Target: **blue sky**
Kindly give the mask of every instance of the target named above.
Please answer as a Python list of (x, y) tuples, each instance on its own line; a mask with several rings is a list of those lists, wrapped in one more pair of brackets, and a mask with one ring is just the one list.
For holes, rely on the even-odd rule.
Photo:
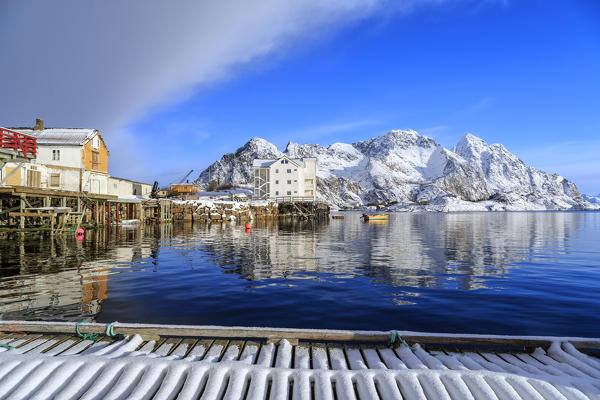
[[(255, 135), (264, 138), (283, 148), (288, 141), (327, 145), (337, 141), (354, 142), (380, 135), (392, 129), (414, 129), (450, 148), (468, 131), (491, 143), (500, 142), (530, 165), (568, 177), (585, 193), (600, 193), (600, 20), (600, 2), (564, 0), (486, 1), (409, 1), (379, 4), (374, 0), (339, 15), (331, 9), (319, 10), (318, 23), (302, 23), (290, 33), (285, 26), (274, 30), (268, 46), (257, 46), (264, 37), (237, 47), (236, 58), (227, 59), (199, 79), (191, 78), (165, 89), (153, 99), (122, 115), (118, 121), (94, 124), (93, 116), (80, 122), (104, 128), (106, 137), (114, 139), (112, 173), (150, 181), (156, 178), (166, 185), (194, 168), (194, 176), (226, 152), (233, 151)], [(148, 74), (139, 87), (150, 88), (138, 97), (153, 98), (152, 86), (171, 71), (190, 76), (212, 60), (201, 59), (184, 72), (177, 72), (187, 59), (203, 53), (210, 42), (193, 46), (199, 33), (192, 30), (184, 40), (192, 43)], [(73, 123), (69, 116), (40, 106), (29, 113), (46, 112), (62, 125)], [(144, 168), (128, 164), (125, 149), (133, 147)], [(244, 46), (258, 48), (252, 54), (242, 55)], [(133, 98), (118, 107), (125, 109), (137, 100)], [(240, 38), (224, 41), (223, 49)], [(128, 82), (141, 70), (137, 65)], [(260, 29), (250, 27), (240, 35)], [(138, 55), (128, 49), (129, 59)], [(112, 101), (120, 97), (113, 90)], [(232, 19), (226, 12), (222, 18)]]
[[(524, 1), (511, 3), (463, 4), (421, 8), (407, 15), (375, 16), (346, 28), (320, 43), (305, 44), (240, 70), (228, 81), (199, 89), (191, 98), (147, 117), (131, 127), (140, 134), (157, 136), (172, 129), (190, 140), (190, 146), (173, 145), (169, 147), (187, 161), (176, 165), (182, 173), (188, 167), (198, 169), (206, 166), (225, 152), (232, 152), (252, 136), (262, 137), (283, 148), (288, 141), (328, 144), (338, 141), (353, 142), (382, 134), (391, 129), (413, 129), (433, 137), (449, 148), (469, 131), (491, 142), (500, 142), (534, 166), (567, 175), (588, 191), (600, 193), (600, 8), (592, 2), (557, 1), (549, 2)], [(582, 165), (581, 152), (588, 153), (590, 144), (595, 150), (586, 155), (594, 171), (588, 176), (577, 168)], [(578, 152), (563, 155), (561, 148), (566, 145)]]

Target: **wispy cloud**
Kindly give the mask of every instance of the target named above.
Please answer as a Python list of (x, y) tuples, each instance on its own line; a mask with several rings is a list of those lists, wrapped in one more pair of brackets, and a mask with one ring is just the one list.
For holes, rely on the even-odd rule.
[(459, 110), (456, 114), (463, 115), (468, 115), (475, 114), (489, 107), (493, 103), (495, 99), (489, 96), (486, 96), (467, 106)]
[(359, 120), (355, 121), (335, 122), (329, 122), (307, 127), (292, 131), (286, 132), (281, 136), (292, 138), (296, 140), (308, 140), (332, 135), (342, 133), (354, 132), (363, 128), (375, 126), (380, 124), (380, 122), (375, 120)]
[(600, 174), (600, 141), (596, 140), (583, 140), (579, 141), (567, 141), (521, 149), (515, 149), (515, 153), (527, 164), (550, 173), (557, 173), (576, 183), (581, 191), (589, 194), (600, 193), (600, 187), (597, 186), (598, 178)]
[[(183, 0), (172, 2), (155, 0), (137, 1), (106, 0), (90, 2), (74, 0), (35, 1), (3, 0), (0, 16), (0, 53), (4, 59), (0, 81), (0, 123), (7, 125), (31, 124), (34, 117), (44, 117), (50, 126), (79, 126), (100, 128), (111, 144), (111, 163), (130, 170), (137, 168), (142, 174), (149, 164), (140, 158), (132, 163), (136, 147), (145, 139), (126, 128), (156, 107), (178, 102), (201, 88), (232, 77), (249, 63), (266, 60), (275, 53), (293, 54), (294, 46), (301, 41), (319, 41), (344, 26), (375, 15), (388, 16), (393, 12), (409, 13), (418, 6), (437, 5), (459, 0), (406, 0), (395, 2), (380, 0), (287, 1), (273, 0), (244, 1), (240, 0), (207, 1)], [(329, 133), (351, 128), (333, 125), (314, 128), (314, 132)]]
[(441, 134), (448, 131), (450, 127), (446, 125), (438, 125), (436, 126), (428, 127), (419, 129), (418, 132), (421, 134), (435, 138), (439, 136)]

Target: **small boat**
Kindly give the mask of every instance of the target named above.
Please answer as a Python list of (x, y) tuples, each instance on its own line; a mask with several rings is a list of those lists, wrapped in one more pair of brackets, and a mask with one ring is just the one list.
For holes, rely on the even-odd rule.
[(364, 214), (360, 217), (366, 221), (375, 221), (388, 220), (389, 218), (389, 214), (376, 214), (374, 215)]

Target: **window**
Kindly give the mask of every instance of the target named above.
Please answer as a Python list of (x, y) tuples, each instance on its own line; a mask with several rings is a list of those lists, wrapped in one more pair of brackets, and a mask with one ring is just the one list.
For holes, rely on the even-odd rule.
[(294, 171), (297, 171), (297, 169), (294, 169)]
[(94, 149), (98, 149), (99, 147), (99, 140), (98, 136), (95, 136), (92, 140), (92, 146)]
[(279, 191), (277, 191), (276, 190), (275, 195), (279, 195)]
[(293, 182), (291, 180), (287, 180), (287, 184), (291, 184)]
[(275, 173), (278, 173), (280, 171), (277, 169), (275, 169)]
[(60, 150), (52, 150), (52, 160), (56, 161), (60, 160)]
[(275, 180), (275, 184), (279, 184), (279, 180)]
[(286, 160), (281, 160), (281, 164), (284, 164), (284, 161)]
[(60, 174), (54, 173), (52, 174), (50, 174), (50, 186), (53, 187), (59, 187), (60, 185)]
[(97, 151), (93, 151), (92, 154), (92, 169), (94, 170), (98, 170), (99, 166), (99, 154)]
[(294, 180), (295, 184), (297, 181), (298, 180)]
[(291, 173), (292, 172), (291, 169), (287, 169), (287, 173)]
[(291, 191), (287, 191), (287, 195), (291, 195), (292, 194)]
[(297, 191), (294, 191), (294, 194), (297, 194)]
[(26, 185), (29, 187), (40, 187), (41, 173), (40, 171), (37, 171), (29, 169), (27, 171), (27, 178)]

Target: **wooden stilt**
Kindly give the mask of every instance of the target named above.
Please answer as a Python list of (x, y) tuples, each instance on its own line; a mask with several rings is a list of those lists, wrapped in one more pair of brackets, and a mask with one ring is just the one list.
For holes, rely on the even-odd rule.
[(19, 225), (21, 229), (24, 229), (25, 227), (25, 218), (23, 215), (25, 207), (25, 197), (26, 196), (22, 195), (20, 197), (20, 213), (21, 213)]

